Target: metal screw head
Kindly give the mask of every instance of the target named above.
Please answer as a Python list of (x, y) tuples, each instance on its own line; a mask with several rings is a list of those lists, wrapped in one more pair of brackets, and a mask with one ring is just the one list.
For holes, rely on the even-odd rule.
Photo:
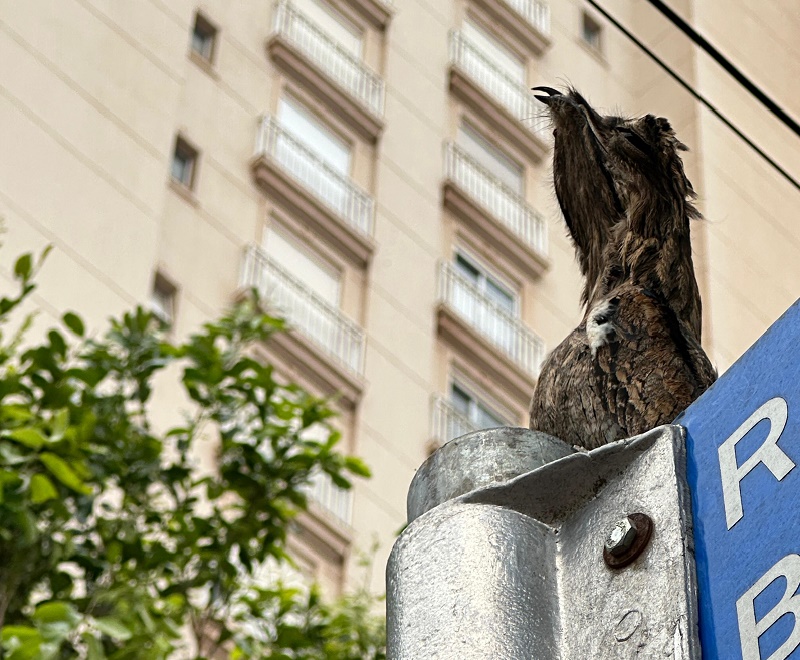
[(606, 564), (612, 568), (621, 568), (633, 562), (643, 551), (649, 542), (653, 528), (653, 522), (646, 514), (638, 513), (633, 513), (616, 522), (606, 538), (603, 550), (603, 556)]
[(630, 549), (637, 535), (637, 531), (629, 516), (617, 521), (605, 541), (605, 549), (614, 556), (620, 556)]

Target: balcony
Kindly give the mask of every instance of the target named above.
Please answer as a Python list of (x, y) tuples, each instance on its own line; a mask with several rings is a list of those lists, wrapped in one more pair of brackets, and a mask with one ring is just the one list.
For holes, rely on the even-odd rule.
[(517, 40), (523, 48), (526, 48), (536, 55), (541, 55), (550, 44), (550, 9), (548, 4), (539, 0), (473, 0), (488, 14), (493, 23)]
[(375, 249), (371, 238), (374, 221), (374, 200), (349, 179), (331, 167), (321, 158), (279, 125), (273, 117), (265, 116), (261, 121), (258, 131), (254, 158), (251, 165), (256, 182), (271, 196), (275, 198), (358, 266), (365, 267)]
[(543, 217), (528, 205), (525, 200), (455, 144), (448, 142), (445, 146), (445, 158), (444, 205), (498, 253), (528, 276), (534, 278), (541, 276), (547, 266), (547, 227)]
[(438, 333), (441, 337), (470, 359), (473, 364), (525, 406), (530, 399), (545, 352), (543, 341), (518, 319), (489, 298), (469, 280), (462, 275), (448, 262), (440, 263), (437, 320)]
[(323, 472), (312, 474), (310, 482), (302, 488), (309, 500), (307, 510), (299, 514), (294, 520), (291, 526), (292, 533), (288, 539), (291, 549), (302, 557), (309, 559), (312, 566), (322, 563), (327, 566), (326, 577), (340, 584), (344, 574), (344, 565), (352, 547), (353, 531), (351, 526), (352, 514), (353, 490), (341, 489), (334, 485), (331, 478)]
[(454, 408), (452, 404), (445, 398), (439, 395), (435, 395), (432, 400), (431, 419), (431, 427), (430, 431), (432, 444), (438, 447), (453, 439), (479, 429), (470, 419)]
[(363, 390), (362, 382), (365, 336), (363, 330), (285, 270), (254, 244), (246, 249), (240, 284), (241, 289), (256, 288), (275, 310), (287, 319), (292, 330), (287, 333), (278, 333), (270, 339), (269, 347), (289, 368), (301, 371), (305, 377), (317, 383), (330, 396), (338, 394), (342, 403), (349, 407), (355, 407)]
[(470, 107), (515, 146), (524, 152), (526, 156), (537, 162), (544, 158), (547, 148), (544, 138), (548, 123), (545, 115), (528, 88), (509, 76), (504, 71), (483, 55), (480, 49), (457, 31), (451, 31), (450, 36), (450, 63), (449, 84), (451, 92)]
[(340, 524), (350, 526), (352, 519), (352, 507), (353, 493), (352, 489), (342, 489), (335, 485), (329, 475), (320, 471), (314, 475), (310, 484), (306, 489), (307, 494), (319, 510)]
[(382, 31), (386, 29), (394, 11), (393, 0), (350, 0), (348, 4), (367, 21), (376, 28)]
[(383, 128), (384, 82), (380, 77), (369, 69), (357, 58), (340, 46), (319, 27), (295, 8), (288, 0), (281, 0), (276, 6), (273, 33), (267, 44), (267, 52), (274, 62), (297, 80), (310, 92), (316, 95), (337, 115), (362, 137), (372, 143), (376, 142)]

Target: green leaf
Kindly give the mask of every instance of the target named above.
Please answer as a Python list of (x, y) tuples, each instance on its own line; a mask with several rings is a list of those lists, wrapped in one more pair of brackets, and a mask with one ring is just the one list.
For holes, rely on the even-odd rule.
[(42, 648), (44, 646), (42, 637), (37, 634), (37, 637), (31, 638), (25, 641), (6, 656), (7, 660), (43, 660)]
[(32, 271), (32, 258), (30, 253), (26, 253), (19, 257), (16, 262), (14, 268), (14, 274), (16, 279), (26, 280), (29, 279)]
[(371, 478), (371, 472), (369, 468), (363, 460), (357, 457), (347, 456), (344, 462), (346, 468), (353, 473), (359, 476), (367, 478)]
[(62, 356), (66, 354), (67, 350), (67, 346), (65, 341), (62, 335), (58, 331), (54, 330), (50, 330), (48, 333), (48, 337), (50, 341), (52, 347), (55, 352)]
[(23, 641), (34, 638), (39, 637), (39, 632), (35, 627), (29, 626), (11, 625), (2, 627), (2, 632), (0, 636), (3, 642), (7, 642), (13, 638)]
[(61, 601), (52, 601), (37, 606), (32, 617), (34, 621), (41, 624), (56, 623), (67, 623), (71, 626), (75, 625), (80, 621), (81, 617), (77, 610), (72, 604)]
[(27, 421), (34, 417), (33, 413), (29, 408), (18, 405), (8, 405), (0, 407), (0, 418), (16, 421)]
[(53, 244), (49, 244), (45, 246), (45, 247), (39, 257), (38, 266), (41, 266), (49, 254), (54, 248)]
[(56, 413), (52, 418), (50, 424), (51, 435), (48, 440), (50, 442), (55, 442), (62, 439), (69, 425), (69, 411), (67, 408), (63, 408)]
[(0, 462), (6, 465), (17, 465), (28, 462), (34, 457), (32, 454), (24, 453), (16, 446), (6, 442), (0, 442)]
[(101, 642), (89, 632), (87, 632), (82, 635), (83, 640), (86, 645), (87, 651), (87, 660), (106, 660), (106, 656)]
[(85, 330), (84, 324), (81, 318), (73, 312), (68, 312), (63, 315), (62, 319), (64, 323), (76, 336), (83, 337)]
[(113, 617), (103, 617), (94, 619), (94, 625), (99, 631), (117, 641), (125, 641), (131, 638), (132, 634), (130, 630), (120, 621)]
[(338, 487), (345, 490), (349, 489), (353, 486), (347, 479), (336, 473), (328, 473), (333, 483)]
[(122, 556), (122, 545), (119, 541), (115, 540), (111, 540), (107, 542), (106, 549), (106, 556), (109, 562), (114, 563), (119, 562)]
[(18, 511), (13, 521), (21, 532), (21, 538), (23, 542), (20, 547), (26, 548), (37, 540), (40, 535), (36, 525), (36, 519), (28, 507)]
[(58, 497), (58, 492), (51, 480), (44, 474), (38, 473), (33, 475), (30, 483), (31, 499), (33, 503), (38, 504)]
[(42, 637), (45, 641), (54, 643), (51, 646), (57, 650), (60, 646), (62, 641), (68, 637), (73, 632), (74, 626), (66, 621), (57, 621), (49, 623), (42, 624), (39, 629)]
[(58, 456), (49, 452), (45, 452), (40, 455), (40, 460), (45, 466), (62, 484), (75, 491), (82, 494), (87, 495), (92, 493), (92, 489), (85, 485), (68, 463)]
[(32, 449), (36, 450), (42, 447), (46, 440), (45, 436), (37, 429), (29, 427), (16, 429), (8, 433), (8, 437), (13, 440)]
[(3, 485), (20, 481), (20, 473), (16, 471), (12, 470), (0, 469), (0, 485)]
[(0, 469), (0, 504), (5, 503), (6, 486), (9, 485), (13, 487), (20, 483), (22, 480), (18, 471), (12, 470)]

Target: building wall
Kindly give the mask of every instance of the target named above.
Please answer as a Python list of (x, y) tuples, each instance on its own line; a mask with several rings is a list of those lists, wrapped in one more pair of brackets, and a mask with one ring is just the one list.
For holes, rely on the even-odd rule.
[[(700, 111), (700, 145), (704, 161), (704, 199), (707, 218), (710, 318), (714, 356), (721, 368), (727, 368), (797, 298), (799, 233), (794, 218), (800, 193), (706, 110)], [(800, 115), (800, 102), (794, 93), (800, 60), (796, 37), (800, 28), (800, 14), (795, 4), (781, 1), (762, 8), (743, 2), (727, 3), (696, 3), (697, 29), (702, 32), (781, 107), (797, 120)], [(799, 138), (776, 120), (758, 102), (720, 72), (719, 67), (706, 55), (698, 55), (696, 69), (702, 90), (733, 123), (797, 179), (800, 175)]]
[[(411, 477), (432, 448), (432, 396), (446, 397), (454, 372), (515, 424), (526, 425), (526, 384), (535, 380), (484, 338), (476, 340), (439, 304), (438, 263), (451, 260), (459, 245), (520, 291), (519, 322), (552, 349), (580, 319), (579, 275), (552, 190), (549, 171), (549, 134), (535, 131), (540, 110), (519, 119), (524, 139), (509, 138), (492, 104), (465, 101), (453, 82), (448, 35), (468, 18), (484, 25), (524, 60), (528, 85), (573, 83), (597, 106), (633, 115), (649, 112), (668, 116), (690, 150), (685, 162), (707, 219), (693, 226), (697, 272), (704, 301), (705, 345), (720, 370), (724, 370), (794, 301), (800, 269), (800, 235), (793, 214), (800, 194), (590, 7), (579, 0), (552, 1), (549, 33), (539, 54), (491, 19), (491, 7), (505, 6), (505, 0), (396, 0), (385, 28), (377, 26), (356, 9), (363, 0), (328, 0), (364, 31), (363, 62), (385, 81), (385, 103), (376, 140), (366, 138), (309, 83), (268, 54), (275, 9), (271, 3), (206, 1), (111, 3), (98, 0), (0, 4), (0, 214), (7, 228), (0, 282), (9, 285), (11, 257), (19, 252), (54, 245), (33, 302), (43, 310), (38, 326), (53, 324), (65, 309), (76, 309), (98, 330), (107, 317), (149, 299), (156, 271), (177, 287), (174, 333), (184, 335), (234, 301), (245, 247), (260, 243), (268, 226), (279, 226), (341, 274), (341, 312), (363, 329), (366, 339), (363, 374), (339, 376), (355, 388), (355, 403), (340, 402), (345, 448), (362, 456), (373, 469), (374, 479), (356, 484), (350, 525), (343, 525), (317, 506), (295, 535), (305, 564), (334, 590), (356, 578), (353, 558), (379, 540), (370, 584), (381, 591), (385, 560), (405, 517), (405, 496)], [(280, 97), (295, 97), (353, 149), (350, 179), (374, 199), (375, 215), (366, 264), (359, 263), (313, 229), (315, 225), (259, 183), (253, 153), (260, 115), (276, 113)], [(494, 242), (470, 227), (448, 201), (443, 143), (454, 140), (465, 121), (524, 167), (524, 201), (545, 218), (548, 242), (546, 258), (522, 257), (531, 269), (509, 260)], [(746, 0), (680, 1), (671, 4), (796, 118), (800, 111), (794, 83), (800, 73), (800, 15), (789, 0), (757, 5)], [(799, 140), (767, 113), (649, 5), (637, 0), (612, 0), (607, 8), (787, 169), (800, 178)], [(304, 367), (295, 346), (265, 349), (286, 377), (300, 380), (316, 393), (329, 393), (314, 372), (327, 358)], [(177, 134), (199, 149), (199, 162), (191, 192), (169, 179)], [(197, 10), (219, 29), (212, 65), (205, 64), (188, 48)], [(166, 420), (186, 404), (165, 386), (156, 405), (158, 418)], [(600, 50), (588, 46), (581, 37), (584, 12), (600, 26)]]

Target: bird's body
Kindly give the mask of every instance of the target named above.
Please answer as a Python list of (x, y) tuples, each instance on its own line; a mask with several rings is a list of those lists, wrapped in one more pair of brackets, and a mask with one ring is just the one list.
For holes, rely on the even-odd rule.
[(689, 220), (699, 216), (690, 201), (693, 194), (677, 152), (685, 147), (676, 139), (667, 121), (649, 116), (635, 120), (599, 116), (574, 89), (566, 96), (551, 90), (547, 101), (556, 125), (554, 176), (557, 194), (585, 279), (583, 298), (587, 308), (581, 324), (546, 358), (531, 403), (531, 428), (554, 435), (571, 444), (591, 449), (671, 421), (715, 381), (716, 373), (700, 345), (701, 317), (700, 298), (691, 258)]
[(581, 324), (549, 355), (542, 368), (531, 410), (531, 427), (556, 436), (570, 444), (592, 449), (617, 439), (633, 436), (674, 419), (715, 380), (715, 372), (700, 345), (658, 294), (635, 284), (625, 283), (614, 290), (611, 296), (591, 309)]

